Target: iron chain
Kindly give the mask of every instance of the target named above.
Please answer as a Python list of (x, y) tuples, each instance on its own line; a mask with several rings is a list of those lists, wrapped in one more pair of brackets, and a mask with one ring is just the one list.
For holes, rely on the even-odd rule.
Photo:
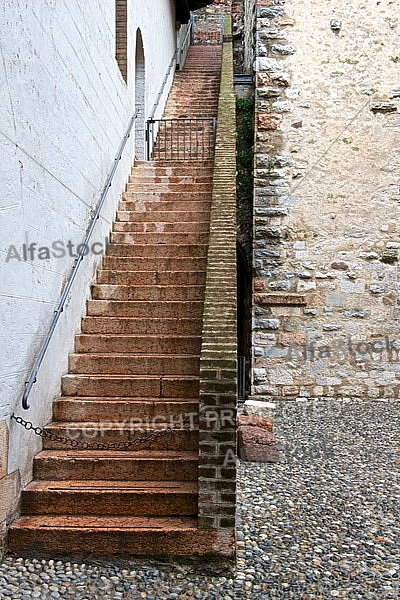
[(188, 430), (188, 428), (183, 426), (190, 423), (191, 419), (188, 417), (182, 421), (182, 428), (178, 429), (174, 427), (170, 426), (164, 429), (152, 432), (133, 440), (129, 440), (122, 442), (107, 443), (95, 442), (90, 443), (55, 434), (43, 428), (34, 426), (32, 422), (24, 420), (21, 416), (17, 416), (13, 413), (10, 418), (14, 420), (28, 431), (32, 431), (37, 435), (48, 440), (71, 446), (72, 448), (88, 450), (99, 450), (124, 449), (152, 442), (160, 438), (177, 431)]

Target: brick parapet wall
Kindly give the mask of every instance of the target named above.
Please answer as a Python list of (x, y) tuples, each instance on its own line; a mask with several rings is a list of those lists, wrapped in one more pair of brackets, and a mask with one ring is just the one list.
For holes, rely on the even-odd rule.
[(199, 529), (218, 531), (233, 555), (235, 538), (236, 482), (236, 426), (237, 370), (236, 293), (236, 148), (235, 99), (233, 89), (233, 63), (231, 17), (226, 16), (225, 24), (215, 157), (205, 298), (200, 374), (199, 466)]
[[(399, 151), (395, 132), (399, 125), (399, 92), (396, 83), (396, 14), (390, 5), (356, 2), (342, 6), (295, 0), (256, 0), (255, 109), (254, 209), (252, 357), (252, 395), (274, 400), (301, 397), (320, 399), (339, 398), (386, 399), (400, 398), (400, 313), (398, 309), (400, 233), (398, 210), (400, 200), (399, 175)], [(375, 60), (379, 45), (379, 61)]]
[(127, 21), (128, 17), (127, 0), (116, 0), (115, 10), (116, 28), (116, 47), (115, 49), (117, 62), (125, 82), (127, 81), (128, 64), (127, 53)]

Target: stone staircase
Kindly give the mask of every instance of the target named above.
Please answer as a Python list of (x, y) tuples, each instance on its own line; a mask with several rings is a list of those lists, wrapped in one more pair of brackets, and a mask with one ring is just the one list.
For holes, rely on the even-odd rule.
[[(34, 459), (34, 479), (22, 493), (21, 517), (12, 524), (9, 533), (9, 550), (20, 554), (39, 553), (87, 555), (180, 555), (213, 554), (213, 533), (198, 530), (198, 442), (199, 368), (213, 165), (212, 161), (167, 161), (136, 162), (119, 206), (109, 248), (98, 273), (69, 365), (69, 372), (62, 379), (62, 396), (54, 401), (53, 420), (47, 427), (43, 450)], [(194, 46), (190, 49), (185, 69), (176, 74), (165, 112), (166, 119), (187, 116), (217, 116), (221, 47)], [(75, 440), (76, 447), (60, 442), (63, 437)]]
[(192, 46), (188, 54), (184, 69), (175, 74), (175, 84), (171, 90), (163, 119), (167, 120), (160, 126), (153, 153), (156, 158), (169, 160), (194, 159), (208, 160), (213, 158), (215, 127), (213, 120), (217, 114), (220, 73), (221, 47), (213, 46)]

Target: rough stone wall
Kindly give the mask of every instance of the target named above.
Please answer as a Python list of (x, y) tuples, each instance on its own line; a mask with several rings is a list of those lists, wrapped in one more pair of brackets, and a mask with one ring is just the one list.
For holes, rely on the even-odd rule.
[(235, 99), (233, 89), (233, 63), (231, 17), (227, 15), (225, 22), (218, 118), (210, 225), (210, 234), (207, 267), (200, 369), (199, 459), (199, 525), (201, 529), (218, 531), (225, 553), (234, 554), (236, 495), (236, 426), (237, 370), (236, 295), (236, 194), (235, 175), (236, 171), (235, 114)]
[(243, 73), (252, 73), (254, 59), (255, 57), (255, 37), (256, 15), (256, 0), (244, 0), (244, 34), (243, 32), (244, 44), (243, 69)]
[(399, 2), (316, 2), (312, 0), (257, 0), (256, 114), (254, 215), (253, 354), (252, 395), (278, 398), (310, 397), (394, 398), (400, 397), (399, 269), (400, 227), (399, 214), (400, 192), (399, 101), (400, 95)]

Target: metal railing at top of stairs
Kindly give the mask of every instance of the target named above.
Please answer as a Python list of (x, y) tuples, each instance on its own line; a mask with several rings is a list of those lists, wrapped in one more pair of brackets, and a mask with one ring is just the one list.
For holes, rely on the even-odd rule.
[(157, 120), (151, 119), (147, 121), (146, 127), (147, 160), (206, 160), (213, 159), (215, 146), (217, 122), (216, 116), (209, 118), (189, 118), (161, 119)]
[(111, 171), (107, 179), (105, 184), (95, 212), (90, 223), (84, 240), (80, 247), (80, 251), (73, 265), (71, 272), (52, 320), (47, 334), (42, 344), (38, 355), (36, 359), (22, 397), (22, 406), (25, 410), (29, 409), (28, 399), (32, 388), (34, 384), (37, 380), (37, 376), (53, 335), (76, 276), (84, 257), (87, 253), (88, 243), (94, 230), (97, 221), (99, 217), (113, 179), (120, 161), (127, 142), (131, 134), (132, 129), (139, 112), (138, 108), (131, 118), (127, 129), (120, 146)]

